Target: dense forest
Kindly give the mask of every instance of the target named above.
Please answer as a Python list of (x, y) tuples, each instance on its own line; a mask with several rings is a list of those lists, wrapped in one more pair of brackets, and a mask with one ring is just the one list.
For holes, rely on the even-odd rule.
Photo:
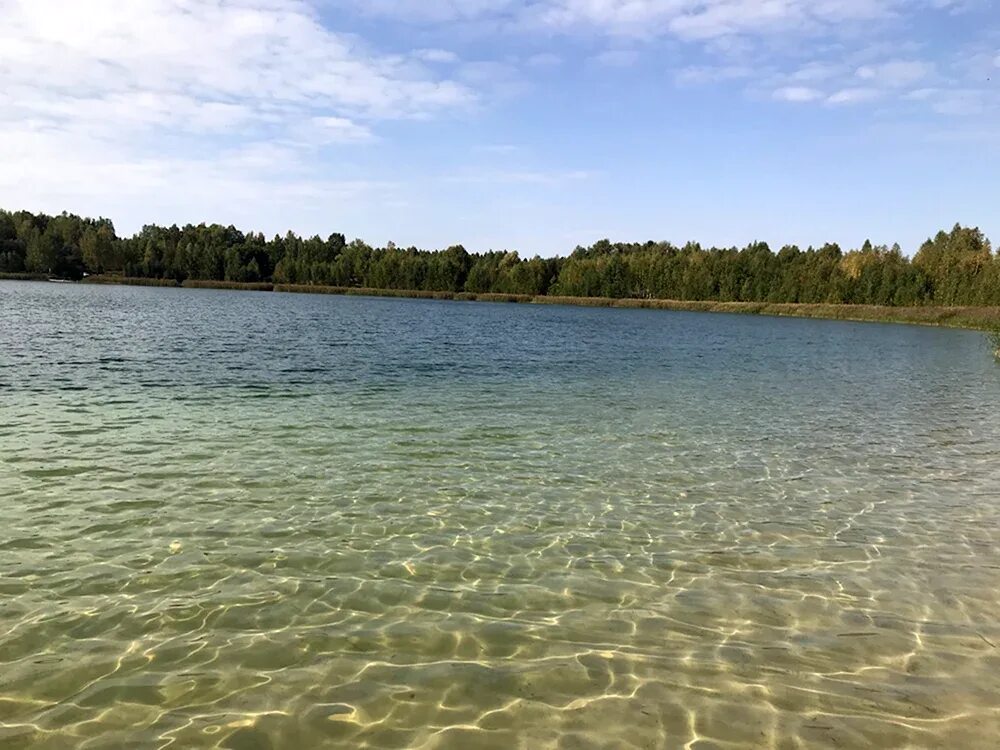
[(270, 239), (221, 225), (147, 226), (132, 237), (119, 237), (108, 219), (88, 219), (64, 213), (58, 216), (0, 210), (0, 273), (30, 273), (78, 279), (89, 273), (155, 279), (256, 282), (431, 291), (654, 299), (895, 305), (1000, 305), (1000, 260), (980, 230), (957, 226), (926, 241), (910, 260), (899, 248), (866, 244), (848, 252), (833, 243), (817, 248), (782, 247), (776, 252), (762, 242), (741, 248), (705, 248), (693, 242), (680, 247), (665, 242), (615, 243), (605, 240), (575, 250), (567, 257), (525, 259), (512, 250), (470, 254), (460, 244), (437, 252), (388, 245), (377, 249), (359, 240), (347, 242), (343, 234), (306, 238), (290, 233)]

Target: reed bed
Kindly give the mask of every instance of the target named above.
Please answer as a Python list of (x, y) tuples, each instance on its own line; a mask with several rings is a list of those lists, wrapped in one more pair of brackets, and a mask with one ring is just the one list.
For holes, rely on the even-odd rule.
[(178, 287), (179, 285), (177, 281), (173, 279), (165, 279), (138, 277), (127, 277), (104, 274), (106, 275), (92, 275), (82, 278), (80, 283), (93, 284), (116, 285), (143, 286), (152, 287)]
[(47, 281), (49, 277), (47, 274), (43, 274), (20, 272), (4, 272), (0, 274), (0, 280), (17, 281)]
[(476, 301), (484, 302), (505, 303), (533, 303), (537, 298), (530, 295), (499, 293), (481, 293), (476, 295)]
[(273, 283), (263, 282), (240, 282), (209, 280), (194, 280), (190, 279), (185, 281), (180, 285), (185, 288), (200, 289), (210, 289), (233, 290), (252, 291), (269, 292), (273, 291), (274, 287)]
[[(276, 284), (273, 290), (278, 292), (322, 294), (358, 296), (430, 299), (444, 300), (467, 299), (469, 295), (447, 291), (383, 289), (360, 287), (352, 287), (300, 284)], [(474, 299), (476, 295), (470, 295)]]
[(531, 301), (538, 304), (561, 304), (604, 307), (634, 308), (702, 312), (715, 312), (829, 319), (864, 322), (888, 322), (992, 330), (1000, 327), (1000, 307), (942, 306), (923, 306), (901, 307), (828, 303), (789, 303), (733, 302), (682, 300), (588, 298), (549, 296), (538, 296)]

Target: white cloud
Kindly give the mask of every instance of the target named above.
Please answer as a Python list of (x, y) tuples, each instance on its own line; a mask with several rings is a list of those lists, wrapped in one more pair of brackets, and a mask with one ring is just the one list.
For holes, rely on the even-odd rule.
[(839, 90), (831, 95), (826, 99), (826, 103), (833, 105), (846, 105), (872, 101), (880, 96), (881, 92), (877, 89), (862, 87), (853, 87)]
[[(170, 129), (191, 133), (225, 132), (252, 122), (266, 120), (266, 115), (241, 102), (199, 99), (184, 93), (171, 91), (113, 90), (104, 91), (62, 92), (58, 87), (32, 86), (19, 82), (12, 82), (0, 90), (0, 129), (6, 124), (22, 122), (26, 119), (36, 119), (53, 127), (67, 126), (99, 136), (114, 137), (151, 128)], [(0, 73), (0, 80), (12, 78)]]
[(996, 113), (997, 107), (997, 99), (995, 95), (991, 98), (990, 94), (982, 89), (962, 88), (935, 88), (931, 87), (913, 90), (904, 97), (912, 101), (926, 102), (938, 114), (954, 116), (975, 116), (982, 115), (992, 109)]
[(104, 95), (132, 91), (165, 94), (188, 93), (207, 104), (237, 100), (290, 103), (305, 107), (339, 109), (370, 116), (399, 116), (466, 102), (472, 93), (452, 82), (427, 79), (396, 58), (370, 55), (351, 40), (325, 29), (302, 0), (131, 0), (127, 4), (113, 0), (0, 0), (0, 55), (3, 84)]
[[(772, 97), (784, 101), (801, 102), (821, 102), (827, 105), (837, 106), (867, 103), (894, 95), (933, 75), (935, 71), (935, 66), (923, 60), (889, 60), (871, 62), (856, 68), (842, 61), (814, 61), (787, 74), (775, 73), (765, 77), (766, 85), (774, 88)], [(913, 100), (918, 97), (906, 96)]]
[(296, 129), (296, 134), (303, 135), (308, 142), (320, 144), (335, 143), (357, 143), (370, 141), (374, 139), (374, 135), (370, 129), (346, 118), (331, 116), (321, 116), (309, 119), (300, 129)]
[(930, 75), (933, 70), (933, 66), (927, 62), (912, 60), (892, 60), (883, 63), (863, 66), (857, 69), (856, 74), (858, 78), (871, 82), (876, 85), (899, 87), (911, 85)]
[(844, 65), (837, 63), (811, 62), (798, 69), (789, 76), (790, 80), (801, 82), (823, 82), (843, 75), (845, 71)]
[(391, 199), (397, 186), (389, 182), (329, 178), (313, 170), (295, 147), (271, 143), (255, 143), (202, 154), (162, 155), (134, 150), (72, 132), (26, 128), (0, 130), (0, 149), (5, 166), (0, 172), (0, 205), (59, 213), (67, 209), (90, 215), (114, 214), (116, 218), (131, 217), (132, 230), (149, 218), (150, 204), (154, 202), (157, 216), (165, 222), (215, 220), (250, 227), (288, 228), (285, 214), (291, 208), (302, 210), (304, 200), (315, 206), (325, 206), (330, 213), (366, 202)]
[(694, 5), (669, 20), (669, 29), (679, 37), (691, 39), (709, 39), (742, 33), (759, 33), (778, 30), (787, 30), (808, 24), (811, 20), (802, 7), (797, 7), (795, 3), (778, 1), (758, 3), (746, 2), (711, 3)]
[(739, 34), (769, 33), (793, 30), (815, 31), (832, 28), (839, 24), (889, 18), (915, 2), (933, 7), (938, 0), (330, 0), (333, 4), (362, 13), (412, 23), (435, 24), (445, 22), (479, 22), (506, 29), (569, 32), (580, 31), (602, 35), (648, 37), (672, 35), (688, 39), (712, 39)]
[(677, 71), (675, 75), (675, 82), (680, 85), (699, 85), (751, 78), (756, 73), (751, 67), (740, 65), (723, 65), (721, 66), (690, 66)]
[[(749, 83), (745, 92), (754, 97), (765, 95), (781, 101), (800, 102), (814, 102), (831, 106), (854, 105), (879, 101), (888, 103), (904, 101), (926, 102), (929, 109), (943, 114), (975, 109), (976, 97), (954, 93), (946, 97), (938, 94), (941, 84), (947, 82), (958, 90), (969, 84), (954, 71), (955, 65), (912, 59), (878, 59), (888, 49), (870, 45), (863, 49), (848, 53), (838, 49), (837, 58), (828, 60), (818, 59), (783, 73), (780, 69), (780, 60), (771, 60), (769, 66), (761, 67), (746, 76)], [(716, 80), (707, 75), (701, 77), (688, 74), (686, 81), (709, 82)], [(938, 88), (927, 86), (936, 81)], [(922, 88), (913, 88), (922, 83)]]
[(514, 0), (327, 0), (332, 5), (354, 10), (370, 16), (385, 17), (395, 20), (430, 24), (448, 22), (472, 21), (505, 13), (520, 4)]
[(725, 0), (546, 0), (535, 5), (535, 15), (542, 24), (556, 28), (588, 27), (642, 37), (672, 35), (687, 39), (706, 40), (740, 34), (762, 34), (794, 30), (815, 31), (841, 23), (870, 20), (890, 17), (902, 0)]
[(327, 187), (339, 197), (368, 183), (324, 180), (315, 157), (317, 150), (371, 141), (373, 124), (383, 120), (427, 117), (473, 105), (479, 96), (467, 82), (438, 77), (412, 58), (375, 54), (356, 39), (326, 29), (306, 0), (0, 0), (0, 172), (0, 205), (20, 205), (27, 199), (60, 196), (70, 205), (94, 200), (97, 195), (161, 197), (165, 189), (191, 203), (198, 196), (210, 201), (227, 194), (261, 202), (263, 196), (320, 195)]
[(455, 53), (447, 50), (439, 49), (423, 49), (415, 51), (414, 56), (421, 60), (431, 63), (438, 63), (445, 64), (458, 62), (459, 58)]
[(814, 88), (801, 86), (786, 86), (778, 89), (773, 92), (773, 98), (781, 101), (794, 102), (798, 103), (814, 101), (822, 97), (822, 92)]
[(477, 61), (462, 64), (456, 68), (455, 75), (458, 80), (481, 93), (484, 99), (494, 104), (519, 96), (525, 92), (528, 84), (516, 63), (497, 61)]
[(994, 67), (1000, 68), (1000, 54), (999, 52), (993, 60), (993, 63)]
[(988, 7), (992, 0), (931, 0), (931, 3), (934, 8), (945, 10), (954, 15), (965, 13), (984, 7)]
[(935, 63), (917, 57), (928, 50), (897, 32), (907, 27), (918, 13), (948, 13), (957, 7), (955, 0), (469, 0), (335, 0), (362, 12), (420, 24), (450, 21), (479, 25), (485, 29), (550, 40), (557, 34), (608, 38), (613, 46), (591, 58), (600, 65), (624, 67), (636, 63), (635, 43), (666, 39), (679, 40), (700, 51), (702, 62), (679, 69), (674, 75), (677, 85), (694, 85), (746, 80), (748, 93), (755, 96), (763, 93), (781, 101), (844, 104), (868, 102), (941, 78)]

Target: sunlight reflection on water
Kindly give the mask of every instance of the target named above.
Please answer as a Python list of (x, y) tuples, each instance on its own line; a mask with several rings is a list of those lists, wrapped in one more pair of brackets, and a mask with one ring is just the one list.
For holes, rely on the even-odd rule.
[(5, 747), (367, 747), (476, 748), (995, 747), (1000, 736), (1000, 372), (978, 334), (907, 327), (680, 313), (0, 282), (0, 743)]

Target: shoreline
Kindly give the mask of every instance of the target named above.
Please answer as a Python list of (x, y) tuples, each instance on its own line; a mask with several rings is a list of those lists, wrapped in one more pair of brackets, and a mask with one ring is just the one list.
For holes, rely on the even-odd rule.
[[(450, 301), (569, 305), (574, 306), (742, 314), (865, 322), (897, 323), (987, 331), (1000, 328), (1000, 307), (978, 306), (930, 306), (901, 307), (831, 303), (792, 303), (736, 302), (564, 296), (384, 289), (314, 285), (188, 280), (181, 283), (172, 280), (105, 276), (90, 276), (78, 283), (173, 288), (202, 289), (353, 296), (429, 299)], [(0, 280), (46, 281), (46, 277), (30, 274), (0, 274)]]

